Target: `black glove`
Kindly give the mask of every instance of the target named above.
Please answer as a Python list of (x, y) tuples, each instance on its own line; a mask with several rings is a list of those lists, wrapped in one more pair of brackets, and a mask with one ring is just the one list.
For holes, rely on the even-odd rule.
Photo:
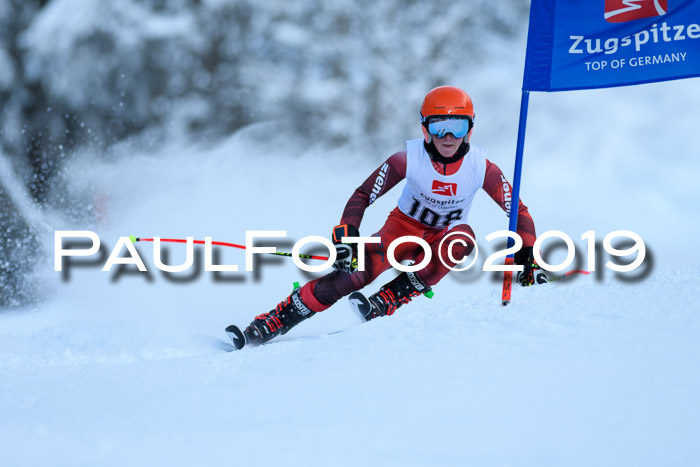
[(528, 286), (538, 284), (543, 284), (548, 282), (547, 273), (535, 262), (532, 247), (526, 247), (514, 254), (514, 260), (515, 264), (523, 266), (523, 271), (518, 272), (516, 276), (516, 281), (522, 286)]
[(336, 260), (333, 265), (334, 269), (350, 273), (354, 273), (357, 269), (358, 265), (357, 260), (357, 244), (342, 243), (341, 240), (344, 237), (360, 237), (359, 230), (354, 226), (347, 224), (341, 224), (333, 228), (332, 239), (337, 251), (337, 255)]

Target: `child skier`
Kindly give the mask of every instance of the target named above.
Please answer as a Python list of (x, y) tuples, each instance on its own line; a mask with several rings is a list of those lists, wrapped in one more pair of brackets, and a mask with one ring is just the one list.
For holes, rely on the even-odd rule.
[[(474, 231), (467, 223), (469, 208), (478, 189), (482, 189), (509, 214), (511, 187), (499, 168), (485, 158), (483, 149), (469, 144), (475, 116), (471, 97), (458, 87), (442, 86), (432, 90), (425, 96), (420, 113), (424, 139), (408, 140), (406, 150), (393, 154), (356, 189), (344, 209), (340, 224), (333, 229), (332, 238), (337, 250), (337, 258), (333, 266), (336, 270), (297, 289), (273, 310), (256, 317), (245, 330), (245, 342), (255, 345), (265, 343), (315, 314), (328, 308), (341, 298), (364, 287), (391, 266), (386, 257), (386, 250), (393, 240), (408, 235), (424, 239), (431, 247), (432, 257), (424, 268), (416, 272), (403, 272), (368, 298), (356, 293), (362, 302), (358, 307), (365, 320), (392, 314), (402, 305), (418, 295), (428, 292), (456, 265), (472, 252), (473, 246)], [(364, 271), (357, 271), (357, 244), (342, 243), (342, 237), (358, 237), (360, 225), (366, 208), (405, 178), (407, 182), (396, 207), (389, 215), (385, 225), (373, 236), (381, 238), (381, 243), (366, 244)], [(533, 260), (532, 249), (536, 236), (534, 224), (526, 206), (521, 201), (518, 207), (517, 232), (523, 240), (523, 247), (515, 256), (515, 262), (525, 268), (517, 276), (517, 281), (524, 286), (546, 282), (546, 275)], [(418, 244), (406, 242), (395, 249), (394, 256), (397, 261), (410, 260), (420, 263), (426, 254)], [(454, 232), (462, 240), (449, 246), (448, 242), (439, 243), (448, 234)], [(242, 342), (241, 332), (236, 328), (236, 336)]]

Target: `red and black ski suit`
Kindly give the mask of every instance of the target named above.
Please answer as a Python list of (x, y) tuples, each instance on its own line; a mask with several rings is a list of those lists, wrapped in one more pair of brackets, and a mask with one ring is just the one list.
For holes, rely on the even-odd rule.
[[(300, 291), (302, 301), (313, 311), (318, 312), (328, 308), (341, 298), (366, 286), (391, 266), (386, 257), (386, 250), (392, 241), (403, 236), (414, 236), (424, 239), (432, 248), (432, 258), (428, 265), (416, 273), (425, 285), (432, 286), (438, 283), (450, 270), (441, 262), (437, 251), (441, 240), (448, 232), (448, 227), (438, 228), (428, 226), (400, 211), (397, 206), (390, 214), (382, 228), (373, 235), (381, 238), (381, 243), (365, 245), (365, 270), (352, 273), (337, 271), (305, 284)], [(366, 209), (376, 198), (387, 192), (406, 177), (407, 153), (403, 151), (394, 154), (370, 175), (361, 186), (356, 189), (346, 205), (341, 220), (341, 224), (348, 224), (359, 228)], [(509, 213), (512, 188), (498, 166), (486, 160), (486, 170), (482, 187), (503, 210)], [(522, 238), (524, 247), (533, 246), (536, 237), (534, 223), (522, 200), (519, 204), (517, 232)], [(420, 245), (407, 242), (398, 247), (393, 254), (397, 261), (410, 260), (420, 263), (425, 255)], [(466, 246), (457, 242), (452, 247), (452, 258), (459, 261), (472, 252), (473, 244), (468, 241)], [(433, 163), (436, 172), (457, 172), (463, 160), (447, 165)], [(450, 226), (449, 232), (459, 231), (467, 233), (476, 239), (471, 227), (465, 223)], [(451, 266), (447, 252), (448, 242), (444, 242), (440, 255)], [(375, 183), (381, 171), (385, 180), (378, 193)]]

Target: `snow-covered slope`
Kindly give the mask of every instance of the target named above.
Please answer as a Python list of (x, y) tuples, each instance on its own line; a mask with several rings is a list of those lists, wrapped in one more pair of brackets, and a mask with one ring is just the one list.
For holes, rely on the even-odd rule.
[(5, 465), (154, 465), (184, 465), (220, 463), (271, 465), (692, 465), (697, 457), (698, 407), (695, 401), (700, 385), (696, 367), (700, 352), (696, 300), (698, 267), (659, 275), (641, 287), (584, 279), (516, 292), (514, 304), (501, 309), (495, 287), (461, 287), (449, 282), (432, 301), (422, 298), (393, 317), (357, 326), (343, 303), (265, 347), (230, 353), (221, 328), (231, 320), (247, 321), (249, 303), (263, 307), (276, 299), (270, 295), (238, 300), (239, 290), (216, 306), (195, 287), (178, 298), (158, 285), (159, 297), (103, 301), (87, 300), (52, 310), (3, 316), (2, 351), (3, 391), (0, 428)]

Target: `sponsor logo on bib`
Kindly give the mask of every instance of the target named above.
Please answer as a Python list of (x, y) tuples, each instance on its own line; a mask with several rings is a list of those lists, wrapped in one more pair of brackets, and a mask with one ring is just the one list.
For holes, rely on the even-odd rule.
[(437, 180), (434, 180), (432, 186), (432, 193), (447, 196), (455, 196), (457, 189), (457, 183), (441, 182)]

